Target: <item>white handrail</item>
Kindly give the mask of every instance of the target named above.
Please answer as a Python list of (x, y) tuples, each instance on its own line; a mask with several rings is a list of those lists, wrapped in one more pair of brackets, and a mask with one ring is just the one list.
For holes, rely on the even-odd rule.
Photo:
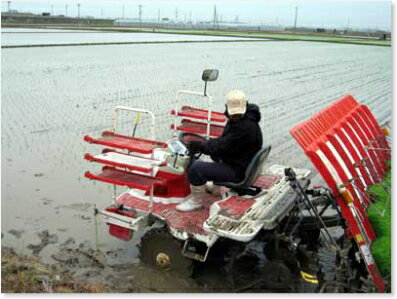
[(124, 106), (116, 106), (113, 110), (113, 114), (112, 118), (113, 122), (113, 131), (116, 131), (117, 122), (118, 110), (122, 110), (134, 112), (139, 113), (149, 114), (151, 118), (151, 140), (155, 140), (155, 115), (149, 110), (137, 108), (133, 108)]
[(212, 97), (209, 95), (202, 92), (198, 92), (186, 90), (179, 90), (178, 92), (177, 90), (176, 102), (175, 106), (174, 125), (174, 137), (176, 136), (177, 126), (177, 121), (179, 102), (179, 98), (181, 94), (187, 94), (200, 96), (208, 98), (209, 104), (208, 110), (207, 125), (206, 135), (208, 139), (210, 136), (210, 125), (211, 121), (212, 105)]

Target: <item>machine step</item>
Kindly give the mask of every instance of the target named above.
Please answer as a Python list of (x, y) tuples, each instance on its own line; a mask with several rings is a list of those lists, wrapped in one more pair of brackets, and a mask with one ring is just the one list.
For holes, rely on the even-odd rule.
[(91, 137), (88, 135), (84, 136), (84, 141), (91, 143), (99, 144), (121, 149), (123, 149), (144, 154), (151, 154), (155, 148), (166, 148), (168, 144), (146, 139), (132, 137), (130, 136), (119, 134), (109, 131), (104, 131), (101, 137), (96, 139)]

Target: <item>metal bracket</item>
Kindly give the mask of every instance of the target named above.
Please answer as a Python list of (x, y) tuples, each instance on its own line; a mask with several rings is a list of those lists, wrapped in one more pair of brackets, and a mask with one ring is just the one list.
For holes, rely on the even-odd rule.
[(384, 148), (380, 148), (374, 147), (364, 146), (364, 149), (367, 150), (371, 150), (386, 151), (391, 151), (391, 149)]
[(186, 238), (184, 245), (182, 249), (182, 255), (191, 259), (197, 260), (201, 262), (205, 262), (207, 258), (210, 248), (208, 245), (206, 251), (204, 255), (195, 252), (191, 252), (187, 250), (188, 244), (190, 240), (189, 237), (187, 240)]
[(105, 217), (105, 220), (109, 220), (106, 222), (110, 222), (112, 224), (122, 227), (134, 230), (139, 230), (139, 227), (142, 222), (148, 217), (144, 216), (141, 216), (136, 218), (132, 218), (127, 216), (120, 215), (103, 210), (101, 211), (97, 210), (96, 213), (101, 215)]

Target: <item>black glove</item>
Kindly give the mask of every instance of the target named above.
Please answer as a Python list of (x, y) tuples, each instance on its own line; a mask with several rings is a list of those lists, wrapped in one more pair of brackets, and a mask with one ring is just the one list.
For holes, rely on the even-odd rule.
[(187, 146), (187, 150), (188, 149), (191, 154), (192, 152), (192, 154), (201, 152), (201, 146), (202, 142), (200, 141), (190, 141)]
[(221, 161), (221, 157), (212, 155), (210, 156), (213, 161), (217, 163), (220, 163)]

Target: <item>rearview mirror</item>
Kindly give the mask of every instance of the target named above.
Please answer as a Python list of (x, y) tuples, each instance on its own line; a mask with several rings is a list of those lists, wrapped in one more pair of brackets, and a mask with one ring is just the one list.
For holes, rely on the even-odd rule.
[(208, 70), (204, 70), (202, 76), (202, 80), (206, 82), (213, 81), (217, 80), (218, 76), (218, 72), (219, 73), (217, 69), (206, 69)]

